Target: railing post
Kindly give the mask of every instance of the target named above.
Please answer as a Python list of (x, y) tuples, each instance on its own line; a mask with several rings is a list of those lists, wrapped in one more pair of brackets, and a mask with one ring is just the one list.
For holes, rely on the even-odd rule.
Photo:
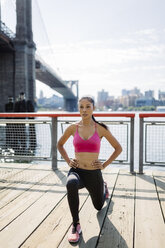
[(143, 122), (143, 117), (140, 117), (139, 115), (139, 120), (140, 118), (139, 123), (139, 174), (143, 174), (143, 131), (144, 127)]
[(51, 147), (52, 163), (52, 170), (56, 170), (57, 168), (57, 147), (56, 149), (57, 141), (57, 126), (58, 128), (57, 121), (57, 117), (52, 117), (52, 122), (51, 137)]
[(131, 117), (131, 121), (130, 132), (130, 173), (134, 173), (134, 118)]

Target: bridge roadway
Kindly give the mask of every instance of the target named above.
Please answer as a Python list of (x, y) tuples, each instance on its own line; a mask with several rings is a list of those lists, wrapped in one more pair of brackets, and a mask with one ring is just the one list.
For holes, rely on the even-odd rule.
[(66, 99), (76, 99), (76, 97), (73, 92), (61, 78), (57, 75), (55, 71), (50, 68), (40, 57), (36, 55), (36, 79), (44, 83), (50, 87), (54, 90), (61, 94)]
[[(73, 93), (72, 88), (68, 87), (68, 84), (63, 81), (50, 66), (47, 65), (39, 56), (35, 55), (36, 57), (36, 79), (44, 83), (59, 93), (64, 96), (65, 101), (73, 101), (73, 104), (74, 106), (77, 100), (77, 96)], [(4, 23), (0, 21), (0, 53), (11, 52), (15, 50), (13, 42), (15, 37), (15, 34), (6, 27)]]
[(0, 53), (5, 52), (13, 51), (14, 49), (14, 45), (13, 47), (12, 41), (15, 37), (15, 35), (11, 30), (7, 28), (5, 24), (1, 21), (0, 22)]

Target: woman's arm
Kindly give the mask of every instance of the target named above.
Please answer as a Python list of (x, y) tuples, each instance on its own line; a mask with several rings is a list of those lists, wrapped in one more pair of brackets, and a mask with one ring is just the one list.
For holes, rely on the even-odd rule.
[(78, 159), (70, 159), (64, 147), (64, 145), (71, 135), (74, 135), (75, 131), (75, 125), (73, 124), (71, 125), (66, 129), (64, 133), (61, 137), (57, 143), (57, 148), (59, 151), (61, 155), (68, 164), (70, 167), (77, 168), (79, 165), (78, 161), (76, 160)]
[(102, 163), (100, 160), (93, 161), (93, 164), (92, 165), (96, 168), (103, 169), (113, 162), (118, 156), (122, 151), (122, 148), (120, 144), (117, 140), (111, 133), (110, 131), (99, 125), (98, 126), (98, 132), (101, 138), (104, 137), (107, 139), (107, 140), (111, 145), (114, 149), (114, 151), (106, 161)]
[(104, 168), (113, 162), (119, 155), (122, 151), (122, 148), (120, 144), (117, 140), (111, 133), (108, 129), (107, 131), (105, 128), (103, 130), (102, 128), (103, 138), (104, 136), (114, 149), (114, 151), (106, 161), (102, 164), (103, 168)]
[(63, 135), (61, 137), (57, 143), (57, 148), (61, 155), (68, 164), (69, 166), (70, 160), (70, 159), (64, 147), (64, 145), (71, 135), (73, 135), (73, 125), (70, 125), (65, 131)]

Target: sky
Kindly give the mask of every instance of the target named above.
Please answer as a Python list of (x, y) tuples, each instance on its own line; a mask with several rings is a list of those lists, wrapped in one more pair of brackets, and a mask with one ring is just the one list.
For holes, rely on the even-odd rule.
[[(97, 97), (97, 92), (103, 89), (116, 97), (121, 95), (121, 89), (130, 89), (137, 87), (143, 92), (147, 90), (154, 90), (156, 99), (158, 90), (165, 91), (165, 0), (59, 0), (32, 0), (33, 4), (33, 30), (34, 40), (37, 45), (37, 52), (56, 72), (63, 80), (79, 80), (79, 96), (90, 95)], [(56, 93), (42, 83), (37, 82), (37, 96), (42, 89), (46, 97)], [(4, 10), (7, 5), (13, 5), (14, 0), (0, 0)], [(9, 24), (12, 15), (8, 16), (10, 11), (4, 11), (3, 17)], [(13, 8), (11, 6), (8, 10)]]

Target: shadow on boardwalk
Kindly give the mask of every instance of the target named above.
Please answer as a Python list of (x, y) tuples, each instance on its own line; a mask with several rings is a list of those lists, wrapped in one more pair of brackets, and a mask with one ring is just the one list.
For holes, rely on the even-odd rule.
[[(115, 227), (109, 219), (109, 218), (113, 211), (113, 206), (114, 204), (112, 200), (110, 203), (111, 207), (109, 212), (108, 209), (109, 205), (109, 202), (107, 202), (106, 206), (101, 210), (97, 213), (96, 217), (100, 227), (100, 232), (99, 236), (94, 236), (85, 242), (83, 235), (83, 231), (82, 234), (80, 237), (80, 240), (78, 244), (72, 244), (69, 246), (75, 247), (88, 248), (92, 248), (96, 247), (101, 248), (115, 248), (119, 247), (124, 248), (128, 248), (128, 247), (125, 240), (124, 240), (122, 236)], [(118, 241), (115, 245), (114, 243), (114, 239), (115, 241), (117, 236)], [(103, 221), (102, 216), (108, 211), (106, 214), (104, 219)], [(113, 239), (110, 238), (113, 236)], [(120, 246), (118, 245), (120, 242)]]
[(165, 196), (164, 192), (165, 186), (165, 174), (162, 172), (154, 172), (149, 174), (139, 175), (132, 175), (128, 172), (110, 167), (103, 171), (104, 180), (107, 181), (111, 196), (106, 201), (102, 210), (98, 212), (94, 207), (87, 191), (82, 189), (80, 193), (80, 220), (83, 232), (79, 243), (74, 245), (69, 244), (67, 238), (67, 233), (72, 223), (71, 216), (67, 202), (66, 191), (65, 185), (68, 168), (64, 168), (54, 171), (47, 165), (24, 165), (26, 164), (14, 165), (2, 164), (0, 167), (0, 230), (0, 247), (5, 248), (35, 248), (39, 247), (46, 248), (65, 248), (70, 247), (93, 248), (130, 248), (134, 247), (139, 248), (156, 248), (154, 247), (164, 248), (165, 238), (164, 223), (165, 203)]

